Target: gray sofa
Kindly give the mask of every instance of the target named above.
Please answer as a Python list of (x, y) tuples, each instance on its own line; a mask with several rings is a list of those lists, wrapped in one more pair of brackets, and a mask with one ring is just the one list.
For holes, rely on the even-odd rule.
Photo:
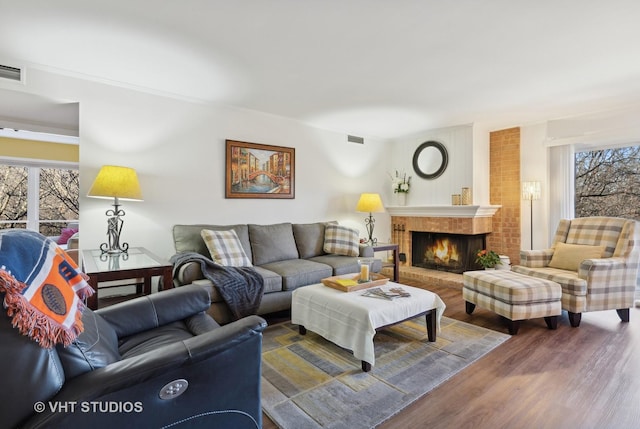
[[(210, 259), (210, 253), (201, 235), (202, 229), (215, 230), (235, 230), (244, 251), (257, 271), (264, 280), (264, 293), (257, 314), (262, 315), (290, 309), (292, 291), (299, 287), (318, 283), (324, 278), (336, 275), (359, 272), (358, 258), (363, 257), (373, 258), (374, 254), (372, 247), (363, 244), (359, 245), (359, 256), (347, 256), (324, 253), (325, 226), (333, 222), (318, 222), (306, 224), (283, 223), (266, 225), (248, 224), (224, 225), (174, 225), (173, 230), (174, 245), (177, 253), (196, 252)], [(192, 262), (176, 267), (174, 275), (174, 286), (180, 286), (192, 283), (207, 287), (210, 292), (212, 304), (208, 312), (218, 323), (224, 324), (233, 320), (231, 312), (210, 280), (204, 278), (200, 264)], [(374, 258), (372, 272), (379, 272), (382, 266), (381, 261)]]

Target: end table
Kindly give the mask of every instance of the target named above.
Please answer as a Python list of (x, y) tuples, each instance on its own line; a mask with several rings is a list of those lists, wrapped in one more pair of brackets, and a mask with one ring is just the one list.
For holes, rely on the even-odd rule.
[(374, 252), (381, 251), (386, 251), (390, 250), (393, 251), (393, 262), (383, 263), (383, 267), (388, 266), (393, 266), (393, 282), (399, 282), (399, 245), (394, 243), (377, 243), (372, 245)]
[(127, 253), (114, 254), (102, 253), (100, 249), (81, 250), (83, 270), (89, 277), (89, 283), (95, 292), (87, 301), (87, 306), (93, 310), (98, 308), (98, 300), (99, 290), (114, 287), (122, 287), (123, 285), (99, 287), (99, 283), (108, 281), (134, 279), (143, 279), (143, 283), (136, 283), (136, 296), (147, 295), (151, 294), (151, 278), (155, 276), (162, 276), (164, 288), (173, 288), (172, 273), (172, 265), (167, 261), (157, 256), (143, 247), (129, 248)]

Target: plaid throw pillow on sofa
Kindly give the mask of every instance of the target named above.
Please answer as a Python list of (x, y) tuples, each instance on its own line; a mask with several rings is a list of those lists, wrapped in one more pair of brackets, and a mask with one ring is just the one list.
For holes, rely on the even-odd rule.
[(251, 267), (252, 264), (243, 249), (235, 230), (218, 231), (202, 229), (201, 235), (211, 255), (212, 260), (217, 263), (224, 266), (240, 267), (242, 266)]
[(325, 234), (323, 250), (327, 253), (349, 256), (359, 256), (359, 245), (358, 230), (335, 224), (328, 224), (325, 228)]

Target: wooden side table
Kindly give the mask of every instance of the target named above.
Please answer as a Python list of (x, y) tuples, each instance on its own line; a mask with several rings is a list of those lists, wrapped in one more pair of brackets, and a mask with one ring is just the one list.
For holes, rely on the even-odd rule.
[(117, 280), (144, 279), (142, 284), (136, 283), (137, 289), (136, 296), (151, 294), (151, 279), (155, 276), (163, 277), (163, 288), (173, 288), (172, 273), (172, 264), (142, 247), (129, 248), (128, 253), (112, 254), (102, 253), (100, 249), (81, 250), (83, 271), (89, 276), (89, 285), (96, 291), (87, 301), (87, 306), (93, 310), (98, 308), (98, 300), (99, 290), (114, 287), (121, 287), (121, 285), (115, 286), (107, 286), (100, 288), (98, 283)]
[(399, 282), (399, 245), (392, 243), (377, 243), (372, 246), (374, 252), (381, 251), (393, 251), (393, 263), (383, 263), (383, 266), (393, 266), (393, 282)]

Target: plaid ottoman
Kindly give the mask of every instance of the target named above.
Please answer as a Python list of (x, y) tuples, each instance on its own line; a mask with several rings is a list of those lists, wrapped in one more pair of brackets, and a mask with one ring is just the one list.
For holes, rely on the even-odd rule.
[(519, 328), (519, 321), (529, 319), (543, 317), (549, 329), (556, 329), (558, 316), (562, 311), (561, 303), (562, 289), (558, 283), (548, 280), (525, 275), (505, 270), (485, 270), (463, 272), (463, 298), (465, 302), (467, 314), (471, 314), (477, 305), (505, 317), (509, 322), (509, 334), (516, 335)]

